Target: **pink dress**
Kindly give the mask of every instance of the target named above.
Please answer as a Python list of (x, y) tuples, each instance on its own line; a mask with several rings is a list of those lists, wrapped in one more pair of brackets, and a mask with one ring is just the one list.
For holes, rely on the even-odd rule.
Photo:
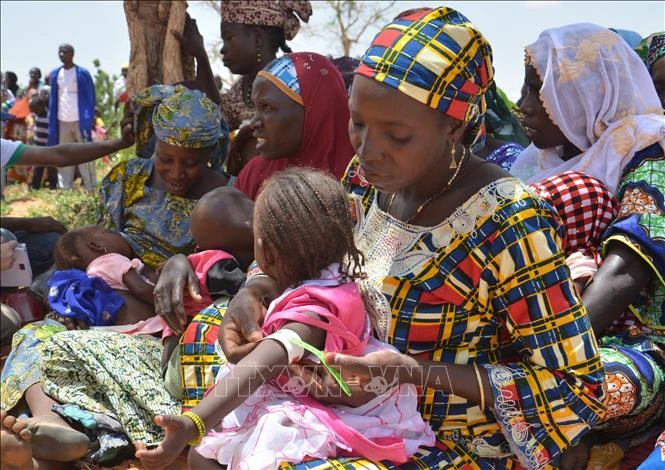
[[(197, 301), (190, 296), (187, 288), (184, 293), (183, 300), (185, 311), (190, 317), (214, 303), (206, 286), (208, 272), (214, 265), (220, 261), (234, 258), (228, 253), (221, 250), (206, 250), (187, 256), (199, 282), (201, 301)], [(102, 278), (111, 288), (119, 290), (128, 290), (123, 280), (123, 276), (131, 269), (135, 269), (140, 275), (144, 266), (142, 262), (136, 258), (131, 260), (117, 253), (108, 253), (97, 258), (91, 262), (86, 270), (87, 276), (94, 276)], [(134, 334), (152, 334), (163, 330), (162, 339), (174, 334), (160, 317), (153, 317), (132, 325), (124, 325), (109, 327), (116, 331)], [(151, 282), (144, 278), (149, 283)]]
[[(296, 463), (309, 458), (326, 458), (345, 455), (361, 456), (375, 460), (391, 460), (397, 463), (405, 462), (421, 445), (433, 446), (435, 437), (429, 425), (425, 423), (417, 409), (417, 394), (414, 386), (406, 385), (390, 388), (383, 384), (387, 391), (361, 407), (326, 406), (300, 393), (306, 386), (301, 379), (283, 377), (262, 386), (232, 413), (225, 417), (218, 430), (210, 432), (196, 449), (199, 454), (234, 469), (267, 469), (278, 468), (281, 461)], [(322, 272), (321, 278), (308, 281), (296, 288), (288, 290), (270, 305), (263, 328), (266, 335), (280, 329), (286, 322), (295, 321), (320, 327), (327, 331), (325, 351), (357, 355), (385, 349), (397, 352), (394, 348), (371, 338), (368, 318), (357, 285), (352, 282), (343, 283), (336, 266)], [(221, 380), (233, 367), (228, 365), (219, 372), (217, 380)], [(327, 321), (319, 321), (306, 316), (307, 311), (315, 313)]]

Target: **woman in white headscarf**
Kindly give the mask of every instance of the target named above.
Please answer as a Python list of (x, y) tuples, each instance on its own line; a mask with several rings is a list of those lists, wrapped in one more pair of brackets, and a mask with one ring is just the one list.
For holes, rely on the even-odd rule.
[(665, 118), (649, 74), (639, 57), (618, 34), (594, 24), (576, 24), (544, 31), (536, 42), (526, 47), (525, 54), (527, 95), (520, 108), (524, 115), (525, 128), (533, 143), (525, 149), (512, 166), (511, 173), (529, 183), (534, 183), (569, 170), (580, 171), (601, 181), (614, 193), (617, 189), (623, 170), (636, 154), (656, 143), (665, 148)]
[[(536, 42), (526, 47), (525, 81), (528, 91), (521, 108), (525, 128), (533, 143), (520, 156), (511, 169), (513, 174), (534, 185), (562, 173), (593, 177), (602, 182), (618, 199), (618, 214), (603, 236), (599, 247), (604, 262), (584, 289), (582, 300), (601, 345), (599, 350), (605, 373), (605, 422), (600, 426), (604, 439), (616, 441), (625, 449), (662, 430), (665, 413), (665, 243), (665, 117), (648, 71), (640, 59), (619, 36), (607, 29), (591, 24), (578, 24), (544, 31)], [(572, 191), (573, 185), (562, 184), (555, 189), (563, 199), (597, 205), (601, 202), (585, 193)], [(564, 460), (576, 458), (576, 452), (587, 453), (581, 446), (568, 454)], [(579, 216), (579, 231), (585, 231), (588, 224)]]

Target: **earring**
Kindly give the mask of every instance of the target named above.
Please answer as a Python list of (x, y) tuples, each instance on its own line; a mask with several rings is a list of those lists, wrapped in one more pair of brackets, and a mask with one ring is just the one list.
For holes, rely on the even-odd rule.
[(256, 54), (257, 63), (260, 64), (262, 61), (261, 49), (263, 45), (263, 41), (262, 41), (261, 37), (257, 37), (256, 42), (257, 51)]
[(451, 158), (450, 167), (448, 167), (452, 170), (457, 169), (457, 163), (455, 157), (456, 150), (454, 144), (452, 150), (451, 154)]

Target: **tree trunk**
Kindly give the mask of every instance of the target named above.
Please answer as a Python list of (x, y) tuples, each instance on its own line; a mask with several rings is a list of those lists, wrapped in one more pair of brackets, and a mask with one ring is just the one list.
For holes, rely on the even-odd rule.
[(182, 52), (179, 44), (170, 31), (182, 33), (185, 25), (187, 2), (183, 0), (124, 0), (124, 8), (128, 26), (130, 41), (130, 60), (126, 83), (127, 89), (130, 95), (148, 86), (155, 84), (170, 84), (186, 80), (193, 80), (195, 76), (194, 59)]

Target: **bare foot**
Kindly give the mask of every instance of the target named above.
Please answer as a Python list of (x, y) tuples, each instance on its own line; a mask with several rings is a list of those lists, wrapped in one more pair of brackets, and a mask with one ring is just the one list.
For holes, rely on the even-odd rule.
[(36, 459), (63, 462), (72, 462), (82, 457), (89, 451), (90, 441), (86, 435), (73, 429), (61, 418), (55, 415), (42, 415), (31, 418), (18, 420), (11, 416), (7, 416), (3, 421), (4, 428), (11, 427), (14, 432), (18, 433), (21, 428), (31, 435), (31, 442), (32, 454)]
[(5, 411), (0, 411), (0, 418), (2, 425), (0, 428), (0, 442), (1, 454), (0, 461), (2, 464), (2, 469), (13, 470), (33, 470), (35, 466), (32, 453), (31, 443), (32, 433), (26, 428), (27, 422), (10, 419)]

